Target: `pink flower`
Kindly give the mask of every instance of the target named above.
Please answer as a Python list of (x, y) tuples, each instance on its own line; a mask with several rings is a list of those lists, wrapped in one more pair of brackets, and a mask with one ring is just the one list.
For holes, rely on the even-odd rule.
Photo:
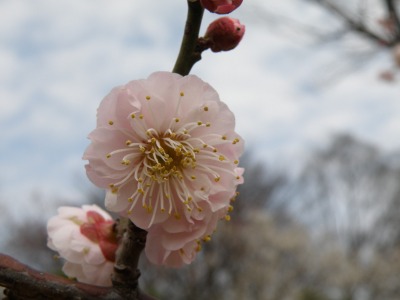
[(204, 38), (207, 40), (210, 45), (210, 47), (213, 52), (228, 51), (234, 49), (240, 42), (245, 32), (245, 25), (240, 24), (239, 20), (227, 17), (222, 17), (212, 22), (208, 27)]
[(226, 215), (227, 211), (223, 208), (213, 214), (210, 207), (206, 207), (204, 213), (198, 213), (193, 219), (193, 223), (188, 224), (183, 220), (171, 220), (171, 224), (166, 225), (156, 225), (152, 227), (147, 236), (147, 240), (145, 250), (146, 255), (150, 262), (159, 265), (166, 265), (170, 267), (180, 267), (184, 264), (190, 264), (194, 259), (197, 253), (201, 250), (202, 242), (210, 240), (213, 232), (215, 231), (218, 221)]
[[(164, 232), (190, 236), (191, 241), (201, 238), (201, 234), (192, 233), (202, 231), (205, 235), (211, 221), (226, 214), (230, 205), (230, 200), (235, 194), (236, 186), (242, 182), (242, 169), (236, 166), (243, 151), (243, 142), (240, 136), (234, 131), (235, 121), (233, 114), (219, 98), (217, 92), (209, 85), (193, 75), (183, 77), (169, 72), (159, 72), (151, 74), (148, 79), (132, 81), (123, 86), (114, 88), (102, 102), (98, 110), (97, 128), (89, 135), (91, 142), (83, 157), (90, 162), (86, 167), (88, 176), (97, 186), (107, 189), (106, 198), (107, 208), (130, 218), (135, 225), (149, 232), (149, 241), (156, 233), (167, 239), (173, 238)], [(177, 247), (184, 247), (187, 243), (187, 238), (178, 241)], [(157, 260), (152, 261), (165, 262), (165, 259)], [(201, 229), (190, 229), (197, 226)]]
[(69, 207), (60, 207), (58, 210), (58, 215), (53, 217), (49, 220), (47, 225), (48, 237), (48, 247), (58, 252), (60, 256), (66, 260), (66, 262), (63, 267), (63, 272), (68, 276), (76, 279), (81, 282), (103, 286), (111, 286), (111, 275), (115, 258), (115, 253), (118, 245), (113, 230), (114, 221), (107, 213), (95, 205), (85, 205), (81, 208)]
[(243, 0), (200, 0), (201, 3), (203, 7), (211, 12), (219, 14), (227, 14), (231, 12), (241, 5), (241, 4)]

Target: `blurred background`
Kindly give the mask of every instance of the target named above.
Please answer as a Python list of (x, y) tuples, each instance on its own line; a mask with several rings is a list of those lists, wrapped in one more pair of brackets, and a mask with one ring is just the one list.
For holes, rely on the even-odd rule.
[[(246, 25), (246, 33), (242, 42), (234, 51), (223, 53), (203, 52), (203, 59), (191, 70), (218, 90), (221, 98), (236, 115), (237, 130), (247, 142), (247, 152), (241, 163), (246, 169), (245, 182), (234, 205), (235, 209), (230, 222), (221, 222), (217, 231), (192, 265), (179, 270), (156, 268), (142, 259), (142, 288), (161, 299), (372, 300), (400, 300), (400, 66), (400, 2), (395, 0), (244, 0), (242, 6), (231, 15)], [(46, 247), (46, 221), (60, 205), (103, 204), (103, 193), (95, 188), (86, 177), (81, 157), (88, 144), (87, 135), (95, 126), (97, 105), (113, 87), (134, 79), (145, 78), (154, 71), (172, 69), (179, 47), (186, 15), (185, 0), (154, 1), (144, 0), (92, 1), (0, 0), (0, 210), (0, 250), (40, 270), (60, 272), (60, 263)], [(206, 12), (201, 32), (218, 16)]]

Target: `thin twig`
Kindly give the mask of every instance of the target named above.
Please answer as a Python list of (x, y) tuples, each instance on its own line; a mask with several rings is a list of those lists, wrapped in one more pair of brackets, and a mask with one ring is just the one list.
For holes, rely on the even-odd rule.
[(359, 32), (370, 39), (382, 45), (387, 45), (389, 46), (394, 44), (394, 41), (390, 40), (387, 40), (375, 33), (365, 26), (361, 21), (357, 21), (347, 14), (344, 10), (340, 8), (335, 4), (330, 1), (324, 0), (310, 0), (325, 7), (339, 16), (345, 21), (350, 28), (354, 30)]
[(183, 76), (188, 75), (190, 71), (193, 66), (197, 61), (201, 60), (201, 54), (205, 49), (199, 45), (199, 33), (203, 15), (204, 10), (199, 1), (188, 1), (188, 13), (181, 45), (180, 51), (177, 58), (173, 71), (175, 73), (177, 73)]

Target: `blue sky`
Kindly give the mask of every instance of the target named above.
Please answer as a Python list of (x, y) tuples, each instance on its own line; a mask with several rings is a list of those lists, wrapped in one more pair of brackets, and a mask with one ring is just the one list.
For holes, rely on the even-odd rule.
[[(186, 6), (183, 0), (156, 1), (142, 0), (95, 1), (37, 0), (0, 0), (0, 125), (1, 133), (0, 162), (0, 204), (7, 206), (10, 199), (23, 205), (29, 205), (32, 192), (39, 192), (44, 199), (59, 198), (84, 202), (82, 187), (88, 185), (81, 158), (88, 143), (87, 135), (95, 126), (96, 109), (100, 101), (113, 87), (135, 79), (144, 78), (154, 71), (172, 69), (178, 50), (186, 14)], [(298, 27), (278, 25), (283, 16), (295, 19), (302, 24), (323, 30), (337, 25), (337, 21), (318, 8), (299, 0), (276, 1), (248, 0), (232, 16), (246, 24), (246, 34), (241, 44), (232, 52), (215, 54), (208, 51), (192, 71), (217, 89), (223, 101), (227, 103), (236, 115), (238, 132), (245, 138), (247, 145), (255, 149), (257, 158), (267, 162), (295, 165), (305, 157), (311, 148), (326, 142), (332, 133), (346, 131), (391, 150), (400, 147), (400, 83), (390, 84), (378, 80), (378, 73), (393, 66), (390, 51), (382, 50), (365, 61), (359, 69), (346, 75), (334, 84), (326, 84), (321, 78), (338, 68), (347, 65), (348, 52), (357, 49), (368, 48), (369, 44), (351, 35), (346, 42), (314, 43), (312, 35), (306, 34)], [(203, 34), (207, 24), (218, 16), (206, 13), (202, 30)], [(260, 13), (262, 7), (273, 13), (266, 16)]]

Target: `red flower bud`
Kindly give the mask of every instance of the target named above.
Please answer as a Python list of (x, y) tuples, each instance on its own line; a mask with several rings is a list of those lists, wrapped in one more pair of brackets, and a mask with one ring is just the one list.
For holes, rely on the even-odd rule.
[(240, 24), (239, 20), (227, 17), (223, 17), (218, 19), (211, 23), (208, 27), (204, 38), (206, 39), (209, 44), (212, 51), (215, 52), (226, 51), (234, 49), (238, 45), (242, 38), (245, 32), (245, 25)]
[(243, 0), (200, 0), (201, 3), (203, 7), (211, 12), (219, 14), (227, 14), (231, 12), (241, 5), (241, 4)]

